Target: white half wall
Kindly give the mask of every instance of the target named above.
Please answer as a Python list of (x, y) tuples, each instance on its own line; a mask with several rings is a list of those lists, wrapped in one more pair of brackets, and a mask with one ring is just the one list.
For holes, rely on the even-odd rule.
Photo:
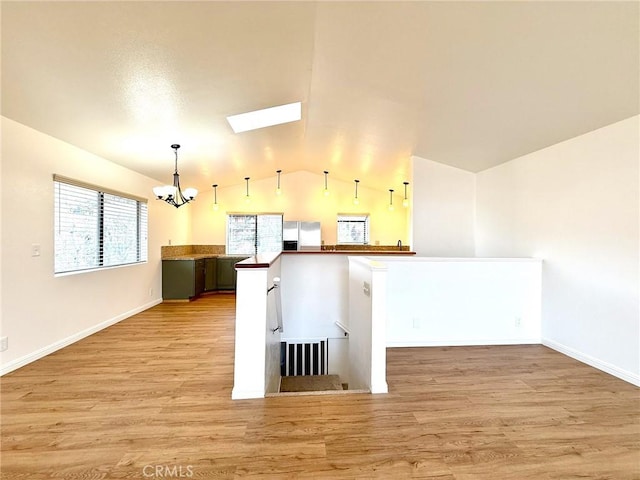
[(411, 209), (410, 229), (412, 237), (410, 243), (412, 248), (419, 256), (442, 257), (471, 257), (475, 255), (475, 174), (470, 172), (422, 158), (413, 156), (412, 162)]
[[(1, 335), (8, 337), (9, 349), (0, 354), (0, 370), (3, 374), (11, 371), (153, 305), (161, 302), (161, 270), (160, 247), (169, 238), (188, 244), (189, 215), (154, 200), (151, 189), (158, 182), (4, 117), (2, 121), (1, 236)], [(147, 263), (64, 276), (54, 277), (54, 198), (52, 177), (54, 173), (149, 199), (149, 255)], [(31, 244), (40, 244), (41, 256), (31, 257)]]
[(350, 389), (367, 389), (373, 394), (388, 393), (388, 386), (386, 380), (386, 356), (385, 331), (387, 308), (386, 272), (387, 268), (384, 264), (366, 257), (350, 256), (349, 261), (349, 361), (350, 371), (349, 375)]
[(534, 259), (515, 259), (427, 258), (422, 257), (406, 258), (383, 257), (378, 259), (387, 266), (387, 314), (386, 345), (392, 347), (518, 344), (540, 343), (541, 261)]
[(477, 174), (477, 255), (482, 256), (520, 257), (532, 256), (544, 258), (542, 288), (542, 340), (544, 344), (640, 386), (640, 254), (640, 167), (640, 117), (636, 116), (530, 154)]
[[(268, 267), (235, 268), (237, 272), (236, 295), (235, 342), (233, 399), (263, 398), (267, 393), (278, 393), (280, 383), (280, 349), (281, 335), (278, 328), (276, 297), (278, 290), (268, 290), (274, 283), (274, 278), (280, 277), (281, 263), (276, 254), (268, 254), (263, 257)], [(253, 257), (243, 262), (253, 262)]]

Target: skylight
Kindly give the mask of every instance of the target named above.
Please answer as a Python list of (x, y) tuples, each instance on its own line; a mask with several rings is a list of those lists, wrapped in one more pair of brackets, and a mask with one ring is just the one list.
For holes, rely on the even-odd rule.
[(301, 102), (296, 102), (288, 104), (249, 112), (230, 116), (227, 117), (228, 122), (235, 133), (239, 133), (266, 127), (297, 121), (301, 119)]

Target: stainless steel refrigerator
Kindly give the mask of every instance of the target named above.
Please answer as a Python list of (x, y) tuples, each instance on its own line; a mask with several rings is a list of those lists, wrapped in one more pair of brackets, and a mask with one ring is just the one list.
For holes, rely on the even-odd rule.
[(320, 251), (321, 247), (321, 227), (320, 222), (296, 221), (285, 221), (283, 224), (283, 250), (314, 251)]

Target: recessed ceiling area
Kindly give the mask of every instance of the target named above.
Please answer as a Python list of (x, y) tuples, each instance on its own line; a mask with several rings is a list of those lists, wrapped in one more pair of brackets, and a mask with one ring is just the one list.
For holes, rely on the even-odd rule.
[[(172, 143), (180, 143), (180, 173), (184, 181), (203, 190), (215, 183), (222, 187), (242, 183), (245, 175), (255, 179), (275, 176), (275, 171), (330, 171), (333, 177), (384, 190), (400, 185), (411, 176), (409, 159), (413, 155), (476, 172), (639, 113), (639, 2), (177, 2), (2, 2), (2, 115), (167, 184), (173, 169)], [(226, 116), (301, 101), (302, 120), (235, 135)]]

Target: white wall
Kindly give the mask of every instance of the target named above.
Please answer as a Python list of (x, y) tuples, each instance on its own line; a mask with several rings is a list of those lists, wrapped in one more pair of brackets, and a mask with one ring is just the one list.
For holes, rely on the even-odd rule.
[(284, 328), (284, 337), (294, 339), (329, 337), (336, 338), (343, 336), (343, 332), (334, 323), (338, 321), (344, 324), (348, 323), (348, 277), (349, 273), (348, 256), (340, 254), (282, 254), (282, 309)]
[(349, 267), (347, 255), (337, 254), (305, 254), (282, 254), (281, 259), (281, 279), (282, 310), (284, 329), (283, 340), (291, 340), (325, 338), (329, 338), (329, 374), (339, 374), (343, 382), (349, 382), (348, 355), (349, 343), (342, 330), (334, 322), (348, 323), (349, 308), (348, 301), (348, 287)]
[(412, 207), (411, 230), (412, 238), (410, 242), (414, 251), (420, 256), (465, 257), (475, 255), (474, 223), (475, 219), (475, 177), (473, 173), (415, 156), (411, 158), (413, 183), (411, 187)]
[(284, 220), (321, 221), (322, 239), (326, 244), (336, 244), (337, 213), (370, 213), (370, 242), (373, 246), (377, 241), (382, 245), (395, 245), (399, 239), (406, 245), (409, 239), (408, 230), (408, 210), (402, 207), (403, 191), (399, 190), (404, 186), (395, 186), (394, 203), (396, 207), (392, 212), (388, 210), (389, 192), (371, 189), (361, 182), (358, 189), (360, 202), (357, 206), (353, 204), (354, 184), (333, 179), (329, 176), (328, 184), (330, 192), (328, 197), (323, 196), (324, 182), (324, 175), (303, 171), (281, 174), (281, 195), (275, 195), (276, 177), (259, 180), (250, 180), (249, 187), (251, 202), (245, 204), (246, 185), (242, 183), (234, 186), (222, 186), (218, 188), (218, 202), (221, 208), (216, 212), (212, 208), (214, 198), (213, 189), (201, 192), (193, 204), (193, 229), (192, 236), (194, 244), (225, 244), (226, 236), (226, 213), (273, 212), (284, 213)]
[[(0, 360), (2, 373), (8, 372), (100, 329), (161, 301), (161, 276), (160, 247), (168, 238), (187, 243), (189, 227), (188, 214), (153, 200), (151, 189), (157, 182), (68, 144), (2, 117), (2, 129), (1, 230), (2, 234), (1, 307), (2, 316), (1, 335), (9, 337), (9, 349), (1, 354)], [(53, 185), (52, 177), (54, 173), (149, 199), (149, 258), (148, 263), (54, 278)], [(41, 257), (31, 257), (31, 244), (41, 244)]]
[(542, 329), (543, 343), (636, 384), (640, 384), (639, 239), (640, 193), (639, 183), (639, 120), (636, 116), (525, 156), (477, 174), (477, 255), (482, 256), (538, 256), (544, 258), (542, 293)]
[(381, 257), (377, 259), (387, 265), (387, 322), (386, 343), (389, 347), (450, 345), (484, 345), (540, 343), (541, 308), (541, 261), (533, 259), (456, 259), (417, 257), (401, 258)]
[(386, 266), (378, 261), (365, 257), (351, 256), (349, 260), (349, 288), (348, 292), (349, 304), (349, 367), (350, 389), (363, 389), (368, 390), (372, 393), (388, 393), (388, 387), (386, 381), (386, 356), (385, 331), (387, 311)]

